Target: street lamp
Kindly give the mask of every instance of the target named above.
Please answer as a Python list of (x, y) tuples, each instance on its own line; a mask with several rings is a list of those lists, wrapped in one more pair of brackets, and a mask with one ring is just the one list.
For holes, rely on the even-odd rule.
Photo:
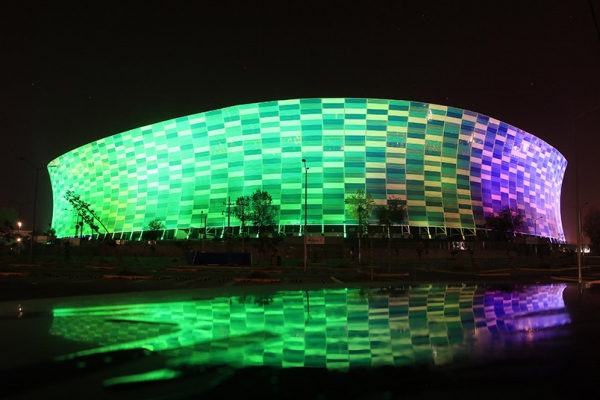
[(32, 229), (30, 243), (30, 257), (29, 261), (31, 265), (33, 262), (33, 246), (35, 227), (36, 220), (37, 202), (38, 187), (39, 177), (39, 173), (40, 169), (35, 166), (32, 162), (21, 156), (20, 159), (28, 164), (35, 169), (36, 173), (35, 191), (34, 196), (34, 205), (33, 214)]
[(227, 209), (223, 211), (223, 213), (227, 212), (227, 235), (226, 240), (228, 255), (228, 265), (231, 265), (231, 232), (230, 218), (231, 214), (231, 206), (232, 204), (230, 200), (230, 196), (228, 196), (227, 201), (227, 203), (222, 204), (227, 205)]
[(577, 217), (578, 221), (577, 232), (577, 250), (578, 272), (578, 283), (582, 283), (582, 247), (583, 237), (582, 233), (581, 214), (582, 209), (589, 203), (585, 202), (581, 207), (578, 207)]
[(227, 209), (222, 212), (222, 215), (224, 215), (224, 213), (227, 213), (227, 240), (230, 240), (231, 236), (230, 216), (231, 214), (231, 206), (232, 204), (230, 200), (230, 196), (228, 196), (227, 203), (223, 202), (224, 203), (222, 204), (227, 206)]
[(580, 285), (582, 282), (581, 247), (582, 247), (581, 223), (580, 219), (581, 209), (584, 206), (580, 206), (579, 199), (579, 172), (578, 161), (579, 157), (578, 134), (575, 126), (578, 119), (600, 107), (600, 103), (580, 113), (572, 118), (572, 130), (573, 134), (575, 151), (575, 182), (576, 206), (578, 210), (578, 222), (577, 239), (578, 281)]
[(202, 210), (201, 212), (201, 223), (203, 219), (204, 225), (203, 237), (202, 246), (202, 251), (204, 254), (205, 250), (206, 234), (207, 222), (206, 224), (208, 212), (205, 216)]
[(17, 254), (20, 255), (21, 241), (22, 240), (21, 238), (20, 231), (22, 224), (21, 222), (17, 222), (18, 232), (16, 242), (17, 240)]
[(303, 164), (304, 162), (305, 174), (305, 193), (304, 216), (304, 270), (306, 273), (307, 265), (307, 203), (308, 175), (308, 171), (309, 167), (306, 166), (306, 159), (302, 159)]

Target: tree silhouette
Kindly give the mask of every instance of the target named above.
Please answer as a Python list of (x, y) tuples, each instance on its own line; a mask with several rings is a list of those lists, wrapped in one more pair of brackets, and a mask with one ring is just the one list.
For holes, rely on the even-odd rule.
[(245, 229), (247, 217), (247, 214), (249, 210), (250, 202), (250, 198), (247, 196), (240, 196), (236, 201), (233, 212), (236, 217), (240, 220), (241, 224), (241, 228), (240, 232), (242, 240), (242, 250), (245, 251)]
[(144, 238), (148, 240), (157, 240), (161, 235), (161, 231), (165, 229), (165, 224), (161, 219), (157, 218), (155, 218), (155, 219), (149, 222), (146, 228), (147, 230), (144, 234)]
[(242, 231), (244, 227), (247, 220), (258, 229), (258, 241), (256, 244), (258, 251), (264, 255), (268, 252), (276, 253), (275, 241), (279, 238), (274, 232), (275, 228), (278, 209), (272, 203), (272, 197), (268, 192), (258, 189), (250, 196), (245, 196), (237, 198), (233, 213), (242, 223)]
[(495, 239), (502, 241), (512, 241), (512, 240), (517, 232), (522, 232), (525, 219), (525, 216), (521, 209), (511, 209), (510, 207), (506, 206), (496, 213), (491, 214), (486, 217), (486, 227), (495, 234)]
[(375, 208), (374, 201), (371, 195), (366, 193), (362, 190), (359, 189), (355, 194), (349, 195), (346, 199), (346, 203), (351, 217), (358, 220), (359, 236), (360, 238), (365, 233), (368, 220), (371, 216)]
[(0, 244), (8, 244), (12, 243), (15, 239), (14, 230), (14, 225), (16, 222), (18, 213), (14, 208), (10, 207), (2, 207), (0, 210)]
[(408, 216), (406, 207), (402, 204), (400, 199), (396, 197), (391, 197), (385, 206), (382, 205), (375, 208), (375, 214), (380, 224), (386, 227), (388, 240), (388, 271), (390, 271), (391, 263), (391, 242), (393, 235), (392, 226), (398, 224), (402, 224)]
[(358, 262), (361, 263), (362, 259), (362, 253), (361, 249), (362, 245), (361, 241), (364, 234), (367, 230), (368, 221), (372, 214), (375, 206), (372, 196), (359, 189), (355, 194), (350, 195), (346, 198), (346, 202), (350, 216), (353, 218), (358, 220)]
[(582, 224), (582, 229), (585, 234), (590, 240), (592, 247), (597, 250), (600, 249), (600, 209), (594, 206), (590, 206), (590, 208), (588, 209)]
[(257, 228), (259, 238), (273, 232), (276, 225), (277, 209), (272, 203), (272, 197), (268, 192), (258, 189), (250, 196), (244, 196), (240, 197), (236, 200), (236, 204), (233, 211), (234, 215), (242, 222), (242, 226), (245, 226), (245, 222), (248, 221)]
[(94, 210), (90, 208), (91, 204), (86, 202), (81, 199), (80, 195), (76, 195), (72, 190), (68, 190), (65, 195), (65, 199), (70, 203), (77, 214), (82, 220), (86, 224), (96, 233), (99, 234), (99, 227), (100, 226), (96, 225), (96, 220), (108, 234), (108, 229), (104, 225)]
[(393, 234), (391, 227), (394, 225), (399, 225), (403, 223), (408, 216), (406, 206), (402, 204), (402, 200), (396, 197), (390, 197), (388, 200), (387, 205), (381, 205), (376, 207), (374, 212), (380, 224), (386, 227), (388, 238), (392, 238)]

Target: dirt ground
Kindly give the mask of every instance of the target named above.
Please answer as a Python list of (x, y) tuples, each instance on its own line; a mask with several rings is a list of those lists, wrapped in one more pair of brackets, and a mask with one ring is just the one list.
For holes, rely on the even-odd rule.
[[(317, 262), (308, 259), (305, 269), (303, 259), (280, 259), (280, 265), (270, 265), (265, 261), (248, 266), (189, 265), (181, 254), (144, 257), (138, 256), (112, 257), (106, 254), (96, 255), (73, 255), (66, 259), (52, 254), (36, 256), (32, 265), (27, 255), (0, 258), (0, 301), (22, 300), (59, 297), (165, 290), (222, 288), (256, 286), (291, 288), (344, 285), (349, 286), (369, 285), (378, 286), (441, 282), (447, 283), (464, 282), (488, 283), (493, 282), (507, 282), (526, 283), (563, 281), (573, 282), (578, 280), (578, 269), (575, 257), (568, 258), (560, 255), (538, 259), (499, 251), (478, 252), (474, 254), (463, 252), (452, 254), (446, 250), (435, 249), (420, 254), (404, 251), (402, 257), (383, 261), (365, 256), (360, 263), (355, 259), (328, 259)], [(592, 282), (600, 279), (600, 266), (594, 264), (594, 259), (587, 259), (582, 269), (583, 282)]]

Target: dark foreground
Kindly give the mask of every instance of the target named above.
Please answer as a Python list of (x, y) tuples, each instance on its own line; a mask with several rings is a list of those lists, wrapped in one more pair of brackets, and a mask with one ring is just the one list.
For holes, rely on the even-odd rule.
[[(410, 259), (400, 260), (395, 264), (375, 266), (351, 264), (309, 263), (305, 270), (300, 259), (286, 266), (260, 267), (189, 266), (177, 258), (136, 258), (123, 265), (101, 259), (50, 263), (39, 262), (34, 264), (8, 262), (0, 263), (0, 301), (71, 297), (75, 296), (172, 290), (240, 287), (273, 286), (291, 289), (295, 288), (361, 284), (378, 286), (382, 285), (442, 282), (447, 283), (495, 283), (578, 282), (578, 269), (576, 265), (560, 262), (551, 264), (538, 262), (528, 258), (502, 260), (493, 258), (470, 260), (437, 259), (427, 260)], [(600, 265), (584, 265), (582, 270), (583, 282), (593, 282), (600, 279)]]
[[(124, 271), (116, 266), (95, 263), (56, 265), (3, 265), (0, 277), (0, 339), (5, 344), (0, 365), (0, 396), (17, 399), (41, 398), (180, 399), (203, 398), (311, 399), (474, 398), (580, 398), (594, 392), (593, 386), (600, 366), (600, 291), (594, 282), (599, 272), (593, 265), (584, 269), (584, 285), (577, 284), (577, 269), (572, 266), (557, 268), (529, 268), (523, 265), (500, 269), (478, 264), (478, 268), (452, 268), (445, 265), (399, 265), (389, 268), (351, 267), (345, 268), (310, 265), (305, 271), (303, 267), (256, 268), (183, 266), (176, 259), (133, 266)], [(203, 301), (220, 295), (239, 299), (249, 294), (269, 296), (279, 291), (315, 292), (347, 288), (418, 288), (432, 283), (444, 283), (451, 287), (465, 285), (496, 287), (515, 291), (529, 284), (568, 284), (562, 295), (570, 323), (546, 327), (534, 324), (524, 330), (493, 333), (491, 344), (502, 342), (502, 346), (483, 347), (470, 361), (439, 365), (431, 362), (406, 366), (357, 367), (345, 371), (320, 368), (277, 368), (261, 365), (237, 368), (228, 363), (172, 363), (173, 357), (186, 358), (179, 350), (167, 352), (135, 347), (95, 352), (99, 345), (93, 341), (75, 340), (54, 334), (55, 310), (127, 304), (150, 304), (163, 301)], [(526, 316), (515, 316), (513, 323), (521, 325), (525, 321), (553, 321), (563, 315), (543, 309)], [(412, 345), (436, 353), (435, 334), (412, 336)], [(97, 326), (75, 319), (69, 332), (111, 335), (110, 331), (96, 333)], [(463, 345), (475, 346), (484, 339), (476, 326)], [(333, 332), (327, 343), (327, 354), (335, 361), (337, 333)], [(428, 323), (418, 328), (432, 331), (440, 326), (434, 317), (428, 318)], [(370, 346), (377, 346), (380, 327), (373, 326)], [(376, 300), (369, 298), (370, 315), (378, 309)], [(391, 336), (403, 333), (389, 326)], [(315, 329), (308, 318), (304, 329)], [(299, 349), (292, 343), (290, 358)], [(114, 377), (142, 377), (128, 381)], [(503, 319), (502, 310), (496, 310), (496, 318)], [(327, 314), (326, 322), (339, 316)], [(370, 353), (377, 353), (377, 347), (372, 347)], [(69, 354), (80, 354), (75, 357), (63, 357)], [(151, 330), (153, 321), (146, 322)]]

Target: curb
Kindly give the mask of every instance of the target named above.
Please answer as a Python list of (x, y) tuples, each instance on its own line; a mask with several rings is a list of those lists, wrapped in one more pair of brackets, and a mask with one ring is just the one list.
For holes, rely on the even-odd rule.
[(104, 278), (109, 279), (120, 279), (139, 280), (149, 280), (153, 278), (149, 276), (143, 276), (139, 275), (137, 276), (117, 275), (103, 275)]
[(282, 279), (268, 279), (250, 278), (234, 278), (233, 280), (236, 282), (244, 282), (263, 283), (280, 283)]

